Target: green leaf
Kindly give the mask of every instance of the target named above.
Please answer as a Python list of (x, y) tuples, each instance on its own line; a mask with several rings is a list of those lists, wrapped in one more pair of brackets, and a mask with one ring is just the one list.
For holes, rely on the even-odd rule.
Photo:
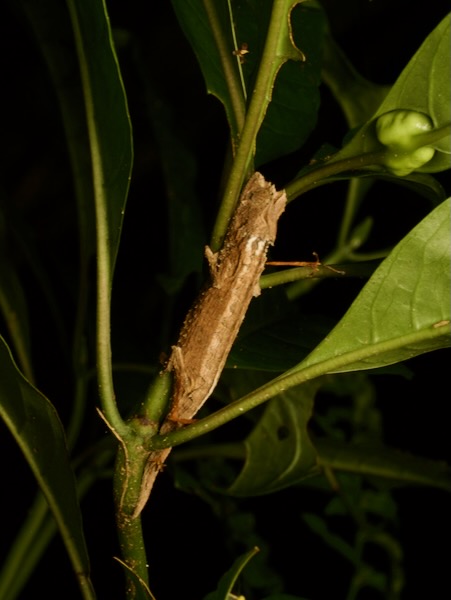
[(306, 59), (303, 63), (290, 60), (283, 65), (276, 78), (271, 101), (257, 137), (255, 167), (297, 150), (302, 146), (315, 126), (320, 102), (319, 87), (321, 80), (321, 66), (325, 28), (325, 20), (324, 13), (318, 3), (310, 1), (294, 7), (290, 14), (292, 31), (294, 42), (302, 51)]
[(41, 488), (54, 515), (73, 565), (83, 597), (87, 600), (95, 599), (95, 595), (89, 576), (89, 561), (83, 534), (81, 516), (78, 503), (75, 481), (69, 461), (63, 429), (53, 405), (39, 391), (29, 384), (16, 367), (5, 342), (0, 337), (0, 414), (20, 447)]
[(374, 115), (342, 150), (333, 157), (333, 162), (368, 152), (372, 152), (383, 148), (376, 138), (374, 122), (381, 115), (394, 110), (411, 110), (428, 115), (432, 120), (434, 129), (429, 135), (432, 141), (423, 144), (436, 148), (436, 153), (430, 161), (417, 170), (423, 172), (438, 172), (450, 168), (451, 138), (451, 90), (449, 84), (449, 75), (451, 64), (449, 48), (451, 44), (451, 15), (447, 15), (428, 37), (407, 65)]
[(357, 565), (359, 559), (358, 552), (343, 538), (329, 530), (328, 526), (325, 520), (314, 514), (307, 513), (302, 516), (307, 525), (329, 546), (338, 552), (342, 556), (349, 560), (352, 564)]
[(314, 1), (300, 2), (291, 0), (277, 1), (282, 8), (279, 17), (283, 23), (278, 34), (278, 41), (272, 57), (264, 56), (264, 48), (269, 29), (275, 17), (272, 11), (275, 3), (271, 0), (256, 1), (248, 0), (243, 3), (234, 3), (234, 14), (238, 40), (245, 42), (249, 53), (245, 55), (242, 67), (244, 82), (248, 99), (255, 93), (255, 85), (259, 69), (273, 72), (267, 92), (270, 102), (268, 106), (264, 105), (263, 116), (256, 142), (255, 167), (299, 149), (314, 127), (320, 102), (318, 89), (321, 78), (321, 67), (323, 39), (326, 24), (324, 13), (319, 3)]
[(451, 200), (449, 199), (437, 207), (398, 244), (375, 272), (343, 318), (326, 338), (305, 360), (291, 371), (296, 371), (331, 360), (329, 372), (343, 372), (374, 368), (399, 362), (420, 354), (451, 345), (451, 308), (449, 300), (451, 287), (450, 240), (450, 214)]
[[(239, 4), (230, 1), (231, 12), (225, 0), (218, 2), (211, 0), (172, 0), (178, 19), (194, 49), (206, 81), (208, 90), (218, 96), (225, 108), (231, 131), (234, 159), (224, 191), (222, 203), (214, 228), (211, 245), (214, 252), (220, 248), (230, 218), (245, 180), (254, 167), (256, 147), (260, 147), (259, 163), (300, 146), (310, 126), (306, 117), (306, 106), (309, 117), (317, 111), (317, 95), (311, 107), (308, 100), (302, 101), (304, 87), (299, 89), (298, 71), (289, 66), (282, 89), (279, 108), (269, 120), (267, 141), (257, 143), (257, 137), (271, 101), (277, 76), (283, 65), (290, 60), (305, 61), (304, 53), (297, 47), (294, 38), (296, 27), (291, 24), (291, 13), (300, 0), (266, 0), (256, 3), (252, 0)], [(307, 85), (310, 94), (310, 82), (317, 86), (319, 82), (319, 68), (313, 50), (308, 61), (307, 74), (303, 75), (302, 86)], [(242, 44), (246, 44), (248, 49), (243, 66), (237, 54)], [(283, 143), (274, 150), (274, 132), (283, 133)], [(284, 135), (288, 132), (297, 138), (294, 146), (288, 146)], [(311, 39), (318, 50), (318, 28), (314, 28)], [(290, 113), (291, 125), (286, 124), (285, 116)], [(255, 13), (255, 18), (249, 18), (249, 11)], [(303, 36), (308, 37), (306, 31), (302, 29)], [(286, 112), (282, 119), (280, 109)], [(251, 69), (246, 67), (247, 60)], [(320, 51), (316, 55), (319, 61)], [(295, 85), (291, 87), (294, 77)]]
[(69, 0), (68, 5), (75, 38), (82, 82), (91, 155), (98, 235), (106, 239), (111, 279), (117, 254), (131, 173), (132, 163), (132, 138), (130, 121), (124, 88), (119, 69), (105, 4), (102, 0), (80, 0), (76, 2)]
[[(304, 166), (296, 175), (295, 179), (285, 187), (289, 202), (305, 191), (305, 183), (309, 178), (313, 183), (312, 187), (307, 185), (307, 189), (339, 181), (346, 181), (352, 179), (374, 180), (375, 178), (397, 184), (410, 189), (436, 204), (444, 200), (447, 196), (443, 187), (435, 177), (426, 173), (412, 172), (404, 177), (400, 177), (387, 171), (375, 171), (373, 166), (356, 170), (335, 169), (333, 175), (328, 175), (327, 171), (331, 166), (334, 170), (335, 156), (343, 157), (343, 154), (348, 152), (348, 145), (342, 150), (332, 157), (331, 155), (335, 150), (330, 150), (327, 154), (325, 149), (320, 149), (319, 153), (314, 158), (311, 165)], [(353, 169), (359, 165), (354, 164)]]
[(104, 0), (68, 0), (67, 4), (72, 25), (81, 77), (91, 160), (96, 222), (97, 264), (97, 355), (99, 391), (106, 418), (119, 435), (124, 434), (126, 427), (117, 409), (112, 375), (110, 325), (112, 280), (119, 244), (132, 167), (132, 137), (126, 97), (115, 51), (106, 7)]
[(332, 327), (334, 323), (328, 323), (328, 319), (320, 316), (310, 316), (294, 315), (290, 318), (285, 318), (258, 328), (248, 333), (238, 337), (227, 360), (226, 367), (233, 369), (250, 369), (281, 373), (291, 368), (298, 363), (301, 357), (306, 355), (322, 340)]
[(242, 471), (227, 492), (235, 496), (249, 496), (267, 494), (291, 486), (316, 472), (316, 452), (307, 432), (307, 425), (312, 413), (314, 396), (319, 386), (318, 382), (313, 382), (283, 393), (268, 403), (262, 418), (245, 441), (246, 461)]
[[(393, 110), (405, 109), (423, 113), (431, 117), (435, 128), (451, 124), (451, 87), (449, 83), (449, 76), (451, 65), (451, 56), (449, 51), (451, 44), (451, 14), (448, 14), (427, 38), (403, 71), (377, 111), (375, 117)], [(451, 154), (451, 130), (447, 137), (433, 146), (442, 153)], [(433, 172), (442, 168), (432, 169), (433, 165), (446, 158), (438, 154), (425, 171)], [(449, 169), (449, 158), (447, 164)]]
[(243, 125), (245, 109), (245, 101), (236, 58), (233, 54), (234, 47), (230, 17), (227, 0), (214, 1), (194, 0), (172, 0), (172, 4), (180, 25), (192, 47), (202, 72), (208, 92), (217, 97), (224, 106), (231, 131), (232, 139), (236, 139)]
[(380, 566), (375, 567), (366, 562), (366, 557), (364, 553), (364, 549), (367, 542), (371, 542), (389, 554), (392, 572), (396, 573), (393, 564), (400, 555), (399, 543), (389, 534), (383, 533), (376, 533), (371, 536), (362, 528), (356, 535), (355, 547), (351, 546), (346, 539), (330, 530), (326, 521), (314, 514), (302, 515), (306, 524), (329, 546), (355, 566), (355, 571), (351, 585), (351, 590), (347, 597), (357, 599), (359, 590), (363, 588), (367, 591), (370, 587), (376, 590), (385, 597), (388, 589), (387, 575), (380, 570)]
[(398, 485), (419, 485), (435, 487), (451, 492), (451, 467), (442, 461), (436, 461), (415, 456), (376, 444), (351, 444), (329, 439), (318, 439), (313, 442), (318, 454), (318, 464), (323, 467), (330, 468), (334, 470), (373, 477), (377, 477)]
[[(271, 19), (273, 0), (246, 0), (242, 2), (230, 1), (231, 14), (226, 0), (215, 2), (199, 0), (172, 0), (179, 22), (195, 53), (204, 77), (208, 92), (216, 96), (224, 105), (233, 140), (237, 141), (245, 120), (246, 98), (252, 95)], [(314, 126), (319, 103), (319, 91), (323, 33), (325, 29), (324, 13), (317, 2), (304, 2), (300, 7), (295, 7), (298, 1), (283, 0), (280, 5), (284, 4), (284, 35), (280, 37), (274, 64), (274, 77), (280, 67), (289, 59), (299, 60), (306, 56), (306, 61), (301, 65), (290, 62), (279, 71), (274, 90), (270, 90), (272, 100), (257, 139), (256, 166), (300, 148)], [(241, 61), (234, 55), (240, 48), (243, 43), (247, 50)], [(297, 39), (302, 46), (300, 53), (297, 47)]]
[(6, 232), (6, 224), (4, 216), (0, 211), (0, 313), (2, 313), (11, 340), (18, 360), (22, 368), (29, 378), (32, 379), (31, 351), (28, 312), (28, 308), (25, 294), (8, 250)]
[(253, 548), (253, 549), (237, 558), (230, 569), (221, 577), (217, 590), (206, 595), (204, 600), (230, 600), (234, 599), (238, 600), (240, 598), (232, 595), (233, 588), (240, 574), (247, 564), (258, 552), (258, 548)]
[(266, 289), (252, 302), (240, 329), (239, 334), (227, 359), (226, 367), (233, 370), (240, 369), (274, 372), (282, 372), (294, 366), (304, 357), (320, 342), (336, 323), (321, 316), (314, 316), (304, 317), (287, 299), (285, 292), (280, 286), (270, 289)]

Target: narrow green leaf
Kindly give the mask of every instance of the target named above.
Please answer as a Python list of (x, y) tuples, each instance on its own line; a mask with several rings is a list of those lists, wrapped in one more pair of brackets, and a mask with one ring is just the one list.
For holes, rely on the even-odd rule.
[[(206, 595), (204, 600), (231, 600), (237, 597), (232, 595), (233, 588), (240, 574), (251, 559), (258, 553), (259, 549), (258, 548), (254, 548), (237, 558), (230, 569), (221, 577), (217, 590)], [(237, 600), (239, 600), (238, 596)]]
[(1, 567), (0, 574), (0, 597), (4, 600), (16, 600), (27, 583), (37, 564), (42, 557), (50, 541), (58, 532), (58, 527), (44, 495), (39, 490), (30, 506), (27, 514), (22, 521), (21, 525), (8, 549), (8, 553)]
[(276, 398), (269, 402), (261, 419), (245, 441), (246, 462), (239, 476), (227, 491), (234, 496), (250, 496), (270, 493), (295, 484), (316, 472), (316, 452), (307, 431), (307, 425), (312, 413), (314, 396), (319, 386), (318, 382), (313, 382), (281, 394)]
[(132, 140), (131, 127), (125, 93), (116, 55), (105, 4), (102, 0), (80, 0), (76, 2), (68, 0), (68, 4), (76, 43), (82, 82), (91, 155), (94, 189), (96, 198), (97, 228), (108, 228), (104, 233), (107, 242), (111, 277), (113, 271), (119, 243), (132, 166)]
[(230, 128), (232, 139), (236, 139), (243, 125), (245, 109), (244, 91), (240, 80), (237, 59), (233, 54), (235, 49), (232, 34), (232, 25), (228, 8), (227, 0), (172, 0), (172, 4), (177, 16), (178, 21), (193, 49), (205, 80), (207, 91), (218, 98), (224, 106)]
[(112, 373), (110, 327), (112, 278), (119, 245), (122, 225), (132, 168), (132, 134), (125, 93), (112, 38), (107, 11), (104, 0), (67, 0), (79, 63), (91, 157), (96, 223), (97, 257), (97, 354), (99, 389), (103, 409), (107, 419), (119, 435), (126, 434), (126, 427), (116, 406)]
[(8, 250), (5, 219), (3, 214), (0, 210), (0, 312), (3, 316), (9, 335), (19, 363), (29, 379), (33, 378), (30, 358), (31, 354), (28, 314), (28, 308), (25, 294)]
[(5, 342), (0, 337), (0, 414), (20, 447), (42, 490), (54, 515), (70, 557), (83, 597), (87, 600), (93, 600), (95, 595), (89, 576), (89, 561), (83, 534), (81, 515), (79, 508), (74, 476), (69, 461), (63, 429), (53, 405), (37, 389), (30, 385), (16, 367)]
[(437, 207), (398, 244), (375, 272), (341, 321), (315, 350), (291, 372), (301, 370), (324, 361), (337, 360), (337, 368), (330, 368), (329, 372), (343, 372), (374, 368), (396, 363), (426, 352), (451, 345), (451, 308), (450, 304), (451, 282), (451, 271), (449, 242), (451, 234), (451, 200), (449, 199)]
[(319, 439), (314, 441), (314, 445), (318, 453), (318, 465), (336, 470), (373, 477), (377, 477), (397, 484), (424, 485), (438, 488), (451, 492), (451, 467), (443, 461), (436, 461), (415, 456), (379, 445), (359, 444), (349, 444), (329, 439)]

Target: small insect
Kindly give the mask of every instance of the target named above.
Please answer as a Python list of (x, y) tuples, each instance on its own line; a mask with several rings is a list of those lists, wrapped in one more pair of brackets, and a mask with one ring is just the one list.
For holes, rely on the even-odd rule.
[(249, 53), (248, 47), (248, 43), (242, 43), (240, 48), (236, 50), (233, 51), (233, 55), (238, 57), (242, 65), (245, 61), (245, 55)]

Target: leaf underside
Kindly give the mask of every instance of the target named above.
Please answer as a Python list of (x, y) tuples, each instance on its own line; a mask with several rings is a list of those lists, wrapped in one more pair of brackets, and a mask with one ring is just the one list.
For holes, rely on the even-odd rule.
[(90, 588), (89, 575), (89, 561), (85, 544), (74, 476), (69, 460), (63, 427), (53, 406), (46, 397), (32, 386), (28, 382), (17, 369), (5, 341), (0, 337), (0, 414), (23, 453), (38, 482), (40, 487), (46, 498), (57, 522), (82, 587)]

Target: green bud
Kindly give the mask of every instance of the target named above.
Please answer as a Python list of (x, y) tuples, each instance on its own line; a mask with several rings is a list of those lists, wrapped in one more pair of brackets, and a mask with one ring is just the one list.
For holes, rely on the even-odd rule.
[(430, 131), (433, 127), (432, 121), (426, 114), (408, 110), (395, 110), (380, 116), (376, 123), (376, 134), (379, 142), (387, 148), (384, 165), (389, 171), (398, 176), (405, 176), (420, 168), (432, 159), (436, 150), (429, 146), (418, 147), (418, 141), (414, 139), (419, 135)]
[(430, 131), (433, 127), (432, 121), (426, 114), (408, 110), (395, 110), (382, 115), (378, 119), (376, 123), (376, 132), (378, 139), (383, 145), (394, 149), (408, 151), (412, 148), (413, 139), (416, 135)]
[(385, 160), (385, 165), (388, 170), (395, 175), (400, 176), (405, 176), (420, 168), (432, 159), (435, 151), (432, 147), (425, 146), (418, 149), (411, 153), (407, 154), (403, 153), (399, 154), (395, 152), (389, 152)]

